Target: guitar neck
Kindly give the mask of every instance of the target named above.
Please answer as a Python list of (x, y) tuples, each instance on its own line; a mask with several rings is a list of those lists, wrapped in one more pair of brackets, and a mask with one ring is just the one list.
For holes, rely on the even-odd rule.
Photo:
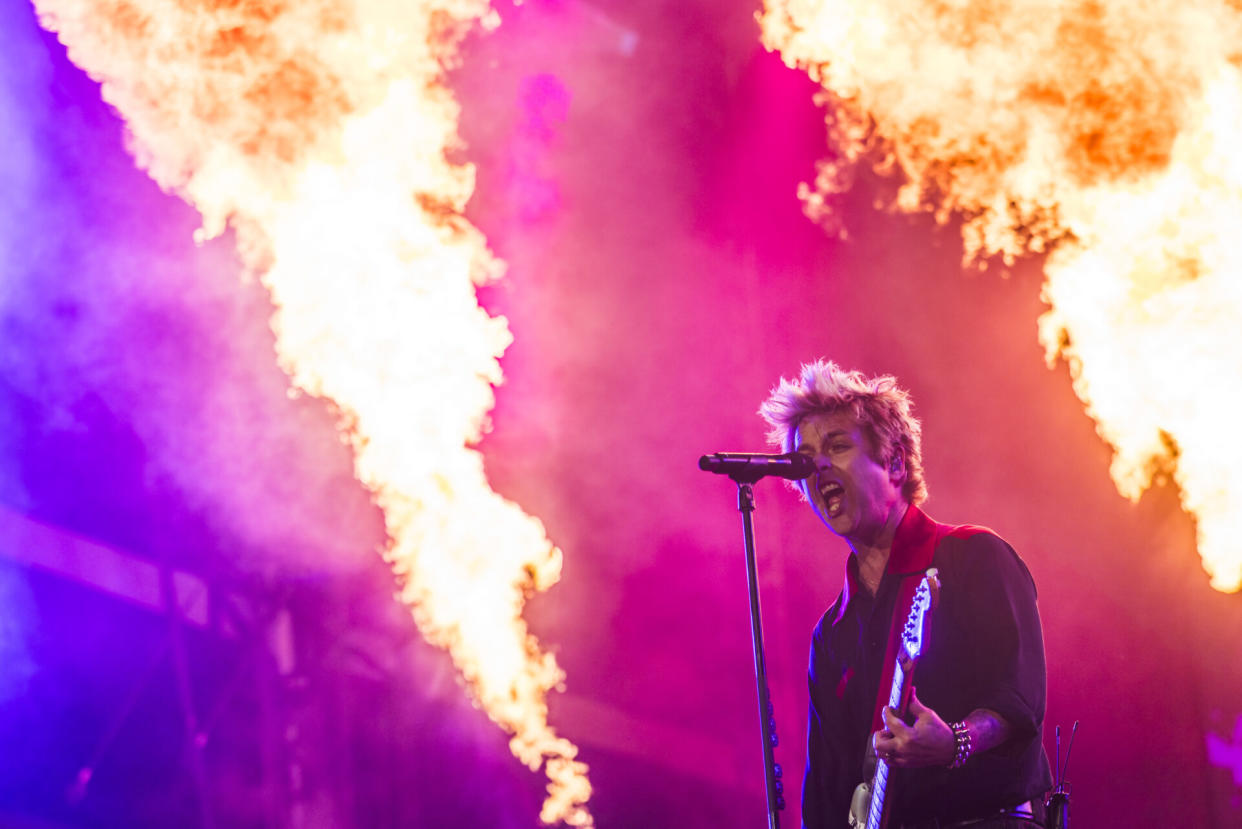
[[(872, 796), (865, 829), (882, 829), (886, 822), (885, 807), (885, 798), (889, 769), (887, 760), (878, 759), (872, 783)], [(908, 704), (909, 695), (905, 692), (908, 686), (907, 673), (899, 657), (894, 667), (893, 680), (888, 705), (896, 710), (904, 717)]]
[[(896, 644), (896, 655), (887, 707), (894, 709), (902, 719), (906, 717), (913, 688), (912, 677), (922, 650), (926, 628), (932, 609), (939, 595), (940, 586), (937, 570), (931, 567), (913, 593), (909, 615), (898, 640), (890, 640), (890, 647)], [(869, 782), (861, 783), (856, 789), (849, 816), (850, 826), (871, 829), (885, 829), (888, 819), (885, 798), (890, 768), (886, 760), (878, 758)], [(876, 702), (875, 727), (881, 724), (882, 710), (879, 697)]]

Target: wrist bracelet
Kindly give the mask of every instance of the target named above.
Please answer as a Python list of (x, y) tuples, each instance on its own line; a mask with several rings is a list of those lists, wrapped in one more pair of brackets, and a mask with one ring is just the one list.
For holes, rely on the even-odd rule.
[(965, 721), (959, 721), (950, 724), (955, 740), (955, 751), (954, 758), (947, 768), (954, 769), (962, 767), (971, 755), (973, 748), (972, 738)]

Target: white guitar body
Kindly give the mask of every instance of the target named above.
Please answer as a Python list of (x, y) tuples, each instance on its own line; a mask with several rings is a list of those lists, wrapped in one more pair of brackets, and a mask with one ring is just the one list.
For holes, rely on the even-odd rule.
[(849, 818), (849, 827), (865, 827), (870, 807), (871, 797), (871, 786), (870, 781), (864, 781), (856, 787), (852, 797)]

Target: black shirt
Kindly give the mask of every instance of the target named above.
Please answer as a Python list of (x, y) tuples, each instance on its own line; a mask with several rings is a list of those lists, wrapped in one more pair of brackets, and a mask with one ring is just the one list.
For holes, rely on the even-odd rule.
[[(964, 719), (973, 709), (986, 708), (998, 712), (1012, 728), (1006, 744), (973, 755), (962, 768), (892, 769), (888, 796), (895, 823), (938, 817), (946, 822), (980, 817), (1039, 797), (1051, 787), (1051, 775), (1041, 739), (1046, 693), (1045, 659), (1034, 583), (1024, 563), (1004, 540), (985, 528), (942, 526), (911, 505), (896, 532), (887, 570), (874, 597), (858, 580), (856, 556), (849, 556), (844, 591), (818, 624), (813, 636), (809, 674), (810, 698), (807, 762), (803, 791), (803, 824), (810, 829), (847, 826), (852, 791), (863, 779), (864, 754), (871, 738), (874, 710), (896, 598), (903, 579), (920, 579), (929, 565), (940, 569), (941, 593), (913, 681), (920, 701), (947, 722)], [(908, 608), (902, 608), (897, 625), (903, 624)]]

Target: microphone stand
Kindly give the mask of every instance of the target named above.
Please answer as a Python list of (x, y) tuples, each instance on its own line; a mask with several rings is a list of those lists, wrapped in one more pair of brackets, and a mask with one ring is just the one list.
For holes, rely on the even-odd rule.
[(761, 620), (761, 615), (752, 514), (755, 508), (753, 485), (764, 474), (762, 470), (743, 470), (735, 471), (730, 477), (738, 486), (738, 507), (742, 517), (745, 547), (756, 683), (765, 770), (765, 783), (769, 829), (779, 829), (779, 811), (784, 809), (782, 769), (774, 760), (774, 747), (779, 743), (775, 730), (774, 712), (767, 683)]

